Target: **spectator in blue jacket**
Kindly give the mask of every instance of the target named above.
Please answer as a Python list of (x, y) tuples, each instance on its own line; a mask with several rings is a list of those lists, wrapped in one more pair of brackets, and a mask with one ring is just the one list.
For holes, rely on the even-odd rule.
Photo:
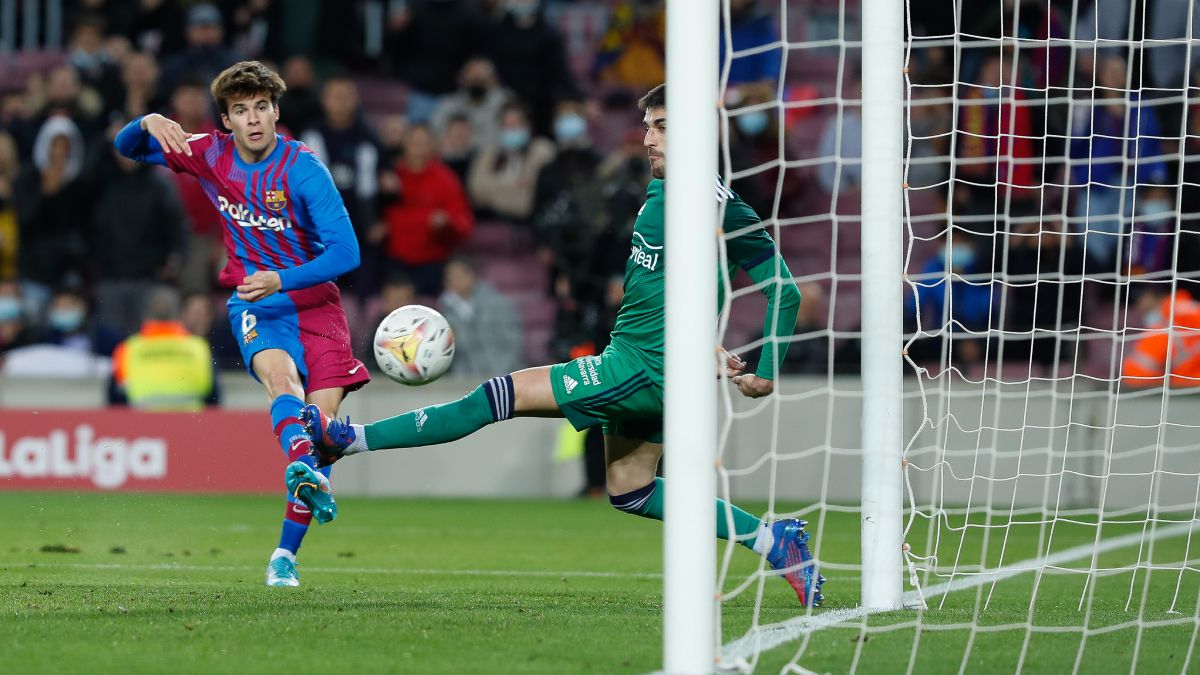
[(1114, 271), (1119, 262), (1116, 257), (1119, 237), (1128, 229), (1121, 224), (1133, 214), (1135, 200), (1145, 186), (1165, 185), (1169, 176), (1158, 136), (1162, 135), (1155, 109), (1143, 102), (1137, 91), (1127, 91), (1126, 61), (1118, 56), (1109, 56), (1102, 59), (1098, 73), (1095, 98), (1091, 104), (1077, 106), (1071, 133), (1071, 184), (1074, 189), (1073, 212), (1076, 219), (1075, 231), (1086, 231), (1085, 244), (1089, 260), (1100, 271)]

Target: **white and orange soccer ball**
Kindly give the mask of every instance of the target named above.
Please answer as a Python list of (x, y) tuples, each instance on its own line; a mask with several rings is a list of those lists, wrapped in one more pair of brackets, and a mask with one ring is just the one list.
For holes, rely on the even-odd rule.
[(444, 317), (434, 309), (421, 305), (407, 305), (394, 310), (381, 322), (376, 331), (373, 344), (376, 360), (383, 373), (395, 381), (407, 385), (422, 385), (436, 380), (448, 370), (453, 360), (455, 349), (453, 331)]

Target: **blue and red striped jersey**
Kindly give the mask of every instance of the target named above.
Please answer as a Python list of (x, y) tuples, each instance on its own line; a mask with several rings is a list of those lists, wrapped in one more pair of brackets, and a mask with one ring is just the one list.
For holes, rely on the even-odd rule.
[(114, 141), (119, 151), (130, 159), (157, 164), (195, 176), (221, 215), (228, 263), (218, 278), (222, 286), (234, 288), (248, 275), (261, 270), (278, 271), (284, 291), (309, 287), (335, 278), (358, 267), (359, 247), (346, 209), (327, 168), (302, 142), (277, 134), (276, 146), (269, 156), (256, 163), (247, 163), (237, 154), (233, 137), (226, 133), (194, 134), (188, 141), (192, 154), (164, 153), (157, 141), (141, 128), (140, 117), (125, 127)]

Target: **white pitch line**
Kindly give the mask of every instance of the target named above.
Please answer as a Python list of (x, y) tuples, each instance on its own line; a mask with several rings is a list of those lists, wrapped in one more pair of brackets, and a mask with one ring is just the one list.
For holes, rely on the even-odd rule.
[[(542, 570), (487, 570), (341, 567), (311, 567), (300, 565), (301, 571), (321, 573), (361, 574), (446, 576), (559, 577), (661, 579), (661, 573), (641, 572), (560, 571)], [(16, 562), (0, 562), (0, 568), (18, 569), (23, 568), (56, 568), (106, 570), (183, 571), (220, 571), (249, 572), (260, 571), (257, 566), (205, 565), (166, 563), (140, 564), (112, 563), (72, 563), (20, 561)]]
[[(756, 652), (765, 652), (810, 633), (867, 616), (871, 612), (860, 606), (797, 617), (782, 623), (756, 630), (723, 646), (721, 652), (722, 667), (734, 669)], [(926, 600), (957, 591), (967, 590), (989, 583), (1006, 579), (1047, 566), (1057, 565), (1097, 553), (1101, 554), (1143, 542), (1143, 533), (1132, 533), (1105, 540), (1097, 546), (1091, 544), (1081, 545), (1041, 558), (1032, 558), (994, 571), (967, 575), (923, 589), (923, 595)], [(1155, 540), (1185, 534), (1193, 529), (1194, 524), (1190, 522), (1155, 528), (1150, 538)], [(913, 589), (903, 596), (903, 605), (908, 606), (920, 603), (922, 594)]]

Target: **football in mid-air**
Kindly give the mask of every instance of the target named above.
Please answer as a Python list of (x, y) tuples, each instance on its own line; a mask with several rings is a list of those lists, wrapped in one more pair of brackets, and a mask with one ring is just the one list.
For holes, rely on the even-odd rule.
[(383, 373), (392, 379), (406, 385), (422, 385), (436, 380), (448, 370), (453, 360), (455, 349), (454, 337), (450, 325), (442, 315), (434, 309), (421, 305), (407, 305), (394, 310), (381, 322), (376, 331), (373, 344), (376, 360)]

